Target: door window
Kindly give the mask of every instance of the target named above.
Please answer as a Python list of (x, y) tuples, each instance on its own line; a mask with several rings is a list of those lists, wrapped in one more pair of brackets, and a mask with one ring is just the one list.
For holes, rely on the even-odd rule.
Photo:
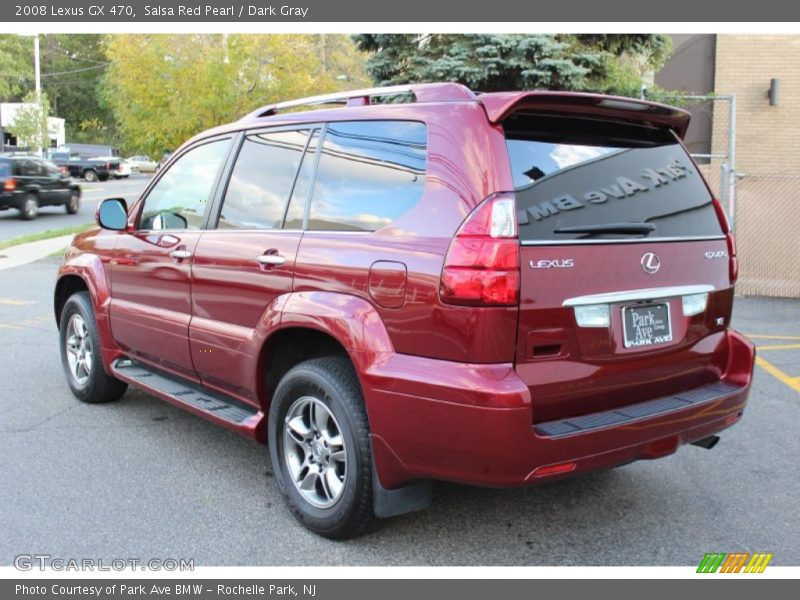
[(265, 132), (245, 137), (227, 187), (218, 224), (218, 229), (279, 229), (282, 223), (287, 202), (292, 191), (308, 137), (308, 130), (293, 130), (289, 131)]
[(153, 230), (199, 229), (202, 223), (204, 213), (212, 195), (215, 180), (226, 155), (230, 142), (228, 138), (207, 143), (189, 150), (174, 162), (150, 191), (145, 200), (138, 229)]

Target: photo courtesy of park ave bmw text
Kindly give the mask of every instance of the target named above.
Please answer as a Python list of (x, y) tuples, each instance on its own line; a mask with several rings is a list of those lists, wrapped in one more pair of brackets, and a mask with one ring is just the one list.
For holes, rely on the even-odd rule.
[(627, 0), (526, 5), (500, 0), (491, 6), (311, 0), (295, 3), (221, 2), (67, 2), (0, 5), (0, 440), (0, 593), (13, 597), (320, 597), (518, 594), (529, 578), (578, 594), (604, 585), (633, 594), (676, 594), (704, 579), (726, 588), (745, 578), (769, 587), (800, 576), (799, 512), (800, 324), (800, 31), (794, 10), (773, 0), (720, 13), (678, 0), (671, 11), (692, 21), (659, 23), (649, 7)]

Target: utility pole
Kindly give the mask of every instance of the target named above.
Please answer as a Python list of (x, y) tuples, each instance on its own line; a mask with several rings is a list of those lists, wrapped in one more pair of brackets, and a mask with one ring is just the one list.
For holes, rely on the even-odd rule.
[[(41, 88), (40, 48), (39, 39), (39, 34), (34, 34), (34, 57), (35, 79), (35, 99), (40, 111), (42, 107)], [(42, 149), (37, 140), (37, 145), (36, 152), (38, 156), (42, 156)], [(45, 120), (48, 115), (44, 115)]]

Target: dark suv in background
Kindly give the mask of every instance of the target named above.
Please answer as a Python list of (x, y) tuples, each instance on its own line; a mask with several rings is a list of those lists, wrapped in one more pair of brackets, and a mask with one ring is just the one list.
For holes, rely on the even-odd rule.
[(19, 210), (22, 219), (31, 220), (36, 218), (41, 206), (64, 206), (68, 214), (76, 214), (80, 207), (81, 190), (78, 184), (71, 180), (69, 175), (64, 173), (52, 162), (34, 156), (0, 156), (0, 211), (12, 208)]
[(421, 508), (429, 503), (431, 479), (490, 486), (521, 486), (668, 455), (687, 442), (708, 448), (743, 415), (754, 364), (754, 345), (729, 327), (737, 269), (735, 245), (725, 216), (681, 143), (690, 115), (679, 109), (637, 100), (587, 94), (520, 92), (476, 94), (457, 84), (431, 84), (361, 91), (266, 106), (236, 122), (200, 134), (175, 152), (132, 207), (120, 199), (106, 199), (97, 211), (100, 227), (76, 236), (60, 270), (54, 298), (64, 371), (73, 393), (86, 403), (118, 399), (129, 384), (268, 445), (277, 484), (295, 516), (310, 529), (332, 538), (362, 533), (374, 515), (385, 517)]

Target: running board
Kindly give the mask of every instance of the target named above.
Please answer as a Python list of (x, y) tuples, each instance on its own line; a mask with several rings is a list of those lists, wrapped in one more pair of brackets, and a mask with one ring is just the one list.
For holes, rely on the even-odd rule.
[[(222, 394), (170, 375), (137, 361), (127, 358), (119, 358), (111, 365), (116, 377), (136, 387), (154, 394), (176, 405), (187, 408), (195, 413), (247, 434), (254, 434), (255, 425), (262, 415), (257, 409)], [(260, 417), (253, 422), (253, 417)]]

